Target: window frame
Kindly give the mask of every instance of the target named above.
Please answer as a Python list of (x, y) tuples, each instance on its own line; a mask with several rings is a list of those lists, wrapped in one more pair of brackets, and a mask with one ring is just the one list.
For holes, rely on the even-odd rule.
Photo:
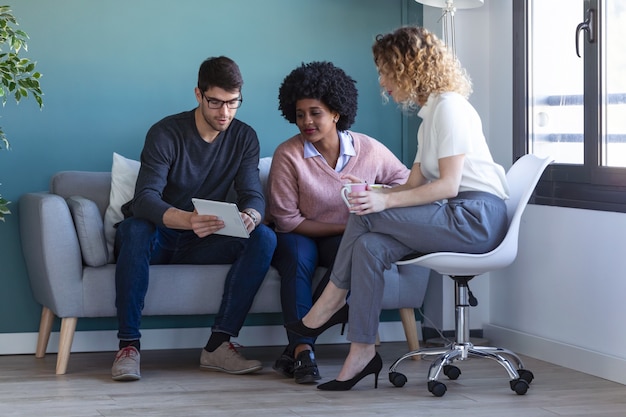
[[(549, 165), (536, 188), (532, 202), (536, 204), (616, 212), (626, 212), (626, 168), (601, 166), (600, 161), (602, 153), (603, 137), (602, 115), (605, 110), (602, 99), (601, 44), (604, 38), (604, 32), (602, 26), (603, 0), (585, 0), (585, 8), (594, 8), (597, 12), (597, 42), (592, 44), (581, 38), (580, 42), (584, 49), (585, 71), (584, 101), (585, 105), (584, 126), (584, 164), (580, 165), (555, 163)], [(513, 0), (513, 141), (513, 161), (529, 152), (529, 111), (531, 104), (529, 74), (528, 68), (529, 60), (529, 0)], [(581, 9), (581, 21), (585, 18)], [(572, 28), (573, 35), (576, 28)]]

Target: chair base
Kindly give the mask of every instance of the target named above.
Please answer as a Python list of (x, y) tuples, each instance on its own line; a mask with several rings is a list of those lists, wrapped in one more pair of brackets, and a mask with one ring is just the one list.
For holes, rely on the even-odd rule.
[(461, 372), (459, 368), (453, 365), (454, 361), (467, 359), (473, 357), (492, 359), (504, 367), (509, 376), (511, 389), (519, 395), (525, 395), (534, 377), (531, 371), (525, 369), (522, 361), (516, 354), (509, 350), (500, 347), (476, 346), (470, 341), (469, 330), (469, 312), (470, 306), (476, 305), (477, 301), (469, 289), (469, 282), (474, 276), (452, 276), (455, 283), (455, 302), (456, 306), (455, 315), (455, 341), (448, 346), (431, 348), (415, 349), (405, 354), (394, 362), (389, 370), (389, 380), (395, 387), (403, 387), (407, 380), (404, 375), (396, 371), (399, 364), (405, 359), (417, 356), (425, 356), (436, 355), (437, 357), (429, 368), (428, 379), (428, 389), (434, 395), (441, 398), (447, 390), (446, 385), (438, 381), (442, 373), (452, 380), (456, 380), (460, 376)]
[(509, 376), (511, 389), (519, 395), (525, 394), (534, 378), (532, 372), (524, 368), (522, 360), (512, 351), (500, 347), (480, 346), (475, 346), (471, 343), (454, 343), (442, 348), (424, 348), (408, 352), (393, 363), (389, 369), (389, 380), (395, 387), (403, 387), (407, 380), (404, 375), (395, 370), (403, 360), (417, 356), (425, 356), (438, 355), (429, 368), (428, 379), (428, 389), (434, 395), (440, 397), (447, 391), (446, 385), (438, 381), (442, 373), (452, 380), (456, 380), (461, 374), (460, 369), (453, 365), (454, 361), (467, 359), (471, 357), (485, 358), (494, 360), (504, 367)]

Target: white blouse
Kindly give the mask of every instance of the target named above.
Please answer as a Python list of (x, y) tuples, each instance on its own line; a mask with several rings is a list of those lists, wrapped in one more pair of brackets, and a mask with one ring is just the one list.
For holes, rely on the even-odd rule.
[(437, 94), (431, 94), (426, 104), (419, 110), (418, 116), (423, 119), (417, 134), (418, 149), (414, 163), (420, 163), (422, 173), (430, 182), (440, 177), (438, 161), (442, 158), (463, 154), (465, 158), (459, 192), (468, 191), (482, 191), (491, 193), (504, 199), (508, 198), (509, 191), (505, 173), (503, 167), (494, 162), (482, 131), (482, 125), (479, 115), (470, 103), (460, 94), (452, 92)]

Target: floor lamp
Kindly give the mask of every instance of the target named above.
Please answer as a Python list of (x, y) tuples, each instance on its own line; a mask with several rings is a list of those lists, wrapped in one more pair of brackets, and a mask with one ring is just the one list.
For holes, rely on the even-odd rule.
[(443, 39), (448, 48), (456, 57), (455, 34), (455, 25), (454, 16), (457, 9), (463, 9), (476, 8), (481, 6), (484, 4), (484, 0), (415, 0), (419, 3), (429, 6), (440, 8), (442, 9), (443, 13), (440, 20), (443, 19)]

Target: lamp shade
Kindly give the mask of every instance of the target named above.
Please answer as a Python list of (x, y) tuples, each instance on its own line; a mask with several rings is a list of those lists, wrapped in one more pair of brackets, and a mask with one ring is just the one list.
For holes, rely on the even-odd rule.
[(463, 9), (476, 8), (484, 5), (484, 0), (416, 0), (417, 2), (425, 5), (434, 7), (443, 8), (450, 6), (454, 7), (457, 9)]

